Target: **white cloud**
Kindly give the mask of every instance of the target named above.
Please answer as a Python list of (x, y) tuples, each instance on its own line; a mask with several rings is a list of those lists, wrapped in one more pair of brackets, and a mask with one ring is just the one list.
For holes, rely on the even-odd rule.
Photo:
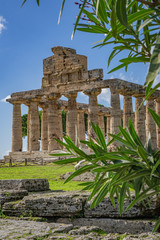
[(136, 80), (133, 72), (126, 73), (128, 74), (126, 76), (124, 73), (120, 72), (121, 73), (116, 74), (118, 73), (113, 73), (113, 75), (111, 75), (110, 79), (112, 79), (116, 78), (130, 82), (137, 83), (139, 83), (137, 79)]
[(0, 100), (0, 102), (7, 102), (5, 101), (11, 97), (9, 94), (8, 96)]
[(6, 21), (3, 17), (4, 16), (0, 16), (0, 35), (2, 32), (2, 30), (6, 29), (5, 25)]
[(110, 93), (110, 89), (108, 88), (104, 88), (106, 89), (102, 89), (102, 91), (100, 95), (98, 95), (98, 102), (103, 101), (107, 103), (107, 105), (110, 105), (110, 98), (111, 94)]
[(86, 103), (88, 102), (88, 96), (82, 92), (80, 92), (78, 93), (80, 100), (81, 100)]

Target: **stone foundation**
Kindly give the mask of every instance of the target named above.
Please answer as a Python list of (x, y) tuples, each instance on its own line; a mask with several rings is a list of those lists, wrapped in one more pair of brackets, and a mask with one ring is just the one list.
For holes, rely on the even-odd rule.
[[(89, 194), (88, 192), (76, 191), (71, 192), (55, 191), (49, 191), (48, 181), (45, 179), (29, 179), (25, 180), (0, 180), (0, 201), (3, 214), (12, 217), (31, 217), (46, 218), (46, 220), (60, 224), (72, 224), (74, 228), (87, 227), (94, 226), (108, 233), (115, 233), (124, 234), (122, 233), (138, 234), (152, 231), (155, 224), (154, 218), (159, 216), (159, 206), (156, 201), (151, 201), (150, 205), (145, 207), (141, 204), (137, 204), (129, 211), (125, 212), (120, 216), (118, 208), (118, 204), (116, 201), (116, 208), (113, 207), (109, 198), (107, 197), (100, 203), (98, 207), (90, 209), (90, 202), (87, 202)], [(32, 191), (41, 191), (44, 190), (48, 192), (30, 193)], [(129, 201), (125, 201), (125, 207), (129, 206)]]

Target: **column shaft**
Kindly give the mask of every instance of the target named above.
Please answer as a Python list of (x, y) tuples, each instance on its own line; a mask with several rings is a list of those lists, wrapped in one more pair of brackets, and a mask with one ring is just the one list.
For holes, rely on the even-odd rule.
[(111, 93), (111, 117), (110, 128), (110, 132), (113, 134), (117, 134), (119, 131), (119, 126), (121, 126), (121, 115), (120, 102), (119, 93), (115, 90), (117, 89), (111, 88), (110, 87)]
[(148, 108), (153, 109), (151, 110), (155, 110), (155, 108), (154, 99), (148, 99), (146, 103), (146, 138), (148, 141), (149, 132), (150, 134), (152, 147), (155, 147), (157, 143), (156, 142), (156, 125), (151, 115), (148, 110)]
[(77, 117), (78, 129), (78, 139), (81, 140), (85, 140), (85, 127), (84, 116), (84, 112), (82, 111), (78, 111)]
[(21, 112), (21, 104), (19, 103), (13, 103), (13, 114), (12, 131), (12, 152), (15, 152), (22, 151), (22, 129)]
[(28, 105), (28, 111), (27, 124), (27, 151), (30, 151), (30, 105)]
[(132, 101), (132, 96), (126, 95), (124, 95), (123, 108), (123, 128), (129, 127), (128, 126), (129, 119), (130, 117), (132, 121), (133, 112)]
[(44, 150), (48, 150), (48, 109), (47, 107), (43, 107), (42, 109), (41, 122), (41, 148), (42, 152)]
[(98, 110), (97, 94), (98, 96), (101, 92), (101, 89), (92, 89), (94, 90), (86, 91), (85, 94), (87, 94), (89, 97), (88, 114), (88, 136), (91, 137), (95, 138), (95, 134), (91, 126), (91, 122), (95, 125), (99, 124), (98, 123), (98, 114), (99, 108)]
[(102, 131), (105, 136), (105, 128), (104, 119), (104, 115), (103, 114), (99, 114), (98, 117), (98, 124)]
[(144, 110), (144, 106), (141, 106), (140, 110), (139, 107), (143, 101), (143, 97), (140, 96), (138, 97), (139, 96), (135, 97), (135, 129), (139, 137), (143, 144), (145, 144), (146, 140), (146, 136), (145, 123), (145, 117), (144, 119), (145, 114)]
[(62, 120), (62, 110), (60, 109), (59, 108), (58, 113), (59, 127), (59, 137), (62, 142), (63, 138), (63, 128), (62, 125), (63, 127), (62, 123), (63, 125)]
[(58, 114), (57, 99), (49, 99), (48, 110), (48, 151), (50, 152), (54, 150), (60, 149), (60, 145), (59, 144), (54, 138), (59, 138), (59, 123)]
[(31, 101), (30, 104), (30, 129), (29, 138), (30, 136), (29, 143), (29, 147), (30, 151), (39, 151), (40, 149), (40, 144), (39, 140), (40, 134), (40, 126), (39, 117), (38, 106), (38, 102), (34, 101)]
[(77, 143), (77, 129), (78, 131), (77, 126), (78, 128), (77, 123), (77, 103), (76, 101), (77, 93), (72, 93), (74, 94), (69, 94), (66, 96), (68, 99), (68, 108), (66, 122), (66, 131), (67, 135), (71, 138), (74, 143)]

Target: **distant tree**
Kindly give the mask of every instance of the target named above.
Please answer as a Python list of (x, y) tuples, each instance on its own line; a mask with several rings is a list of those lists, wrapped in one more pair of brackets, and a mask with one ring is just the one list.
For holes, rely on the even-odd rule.
[(27, 122), (28, 114), (24, 114), (23, 116), (22, 114), (22, 137), (28, 136), (27, 135)]

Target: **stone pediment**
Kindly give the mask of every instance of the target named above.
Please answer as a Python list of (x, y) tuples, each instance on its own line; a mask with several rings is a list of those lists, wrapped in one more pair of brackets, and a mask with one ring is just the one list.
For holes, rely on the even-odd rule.
[(52, 48), (52, 52), (55, 54), (43, 60), (43, 72), (44, 76), (42, 80), (42, 88), (51, 87), (53, 87), (57, 85), (62, 83), (63, 84), (75, 83), (80, 82), (86, 80), (93, 80), (97, 79), (102, 80), (103, 78), (103, 70), (101, 69), (95, 69), (91, 71), (87, 71), (87, 57), (83, 55), (76, 54), (76, 50), (69, 48), (57, 46), (57, 47)]

